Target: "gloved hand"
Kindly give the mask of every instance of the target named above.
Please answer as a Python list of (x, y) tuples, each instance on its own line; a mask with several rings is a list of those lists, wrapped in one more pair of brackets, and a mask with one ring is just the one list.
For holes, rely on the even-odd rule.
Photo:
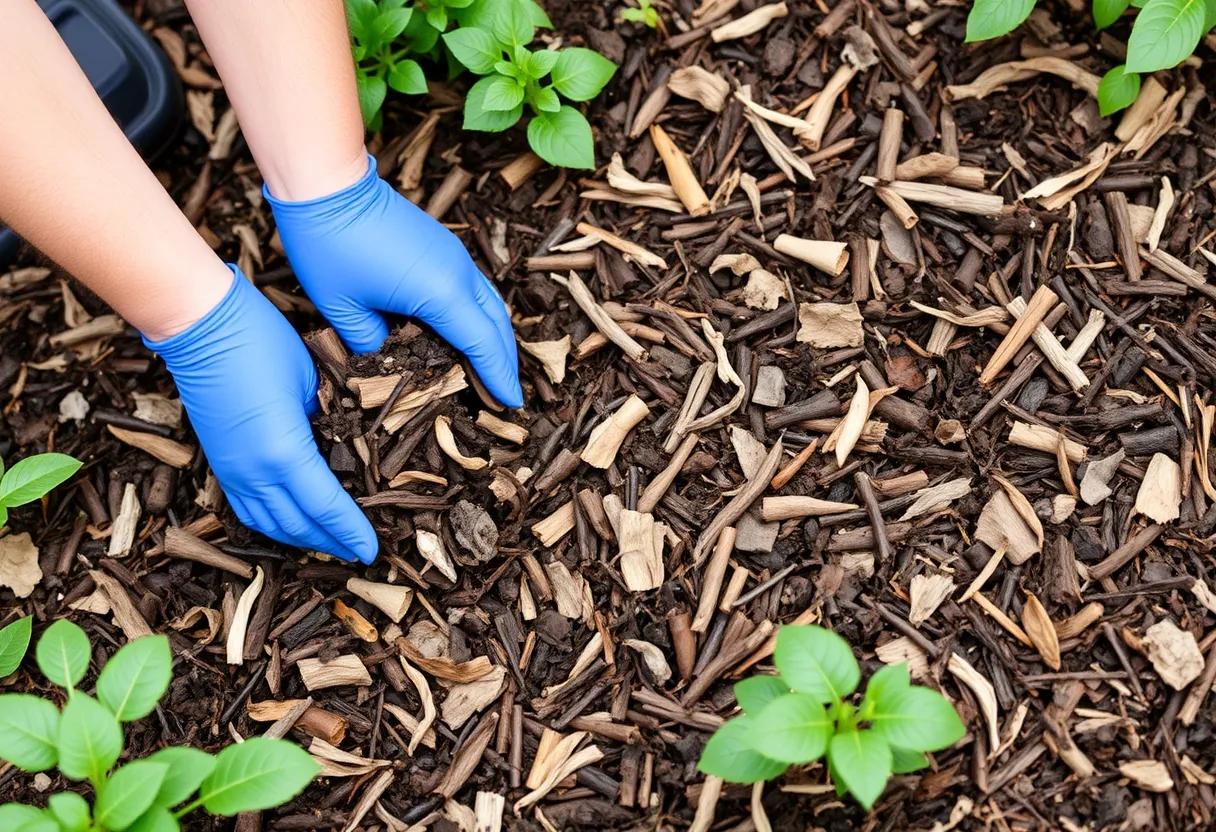
[(294, 329), (272, 304), (233, 266), (235, 276), (231, 288), (217, 306), (185, 331), (160, 342), (143, 341), (164, 359), (177, 385), (184, 406), (208, 460), (235, 513), (244, 524), (285, 544), (328, 553), (349, 561), (373, 562), (379, 546), (372, 526), (318, 454), (308, 415), (316, 405), (318, 378), (313, 360)]
[(469, 358), (476, 373), (490, 393), (506, 406), (519, 407), (524, 403), (518, 377), (518, 357), (509, 315), (498, 292), (476, 266), (457, 237), (378, 177), (374, 159), (369, 156), (368, 172), (357, 183), (326, 197), (300, 202), (280, 201), (264, 189), (264, 194), (272, 208), (286, 254), (302, 287), (350, 348), (359, 353), (375, 352), (390, 332), (382, 313), (394, 313), (422, 320)]

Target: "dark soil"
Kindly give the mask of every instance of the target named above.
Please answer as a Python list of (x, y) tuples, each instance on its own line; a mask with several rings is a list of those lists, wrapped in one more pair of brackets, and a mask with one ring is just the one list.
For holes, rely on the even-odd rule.
[[(671, 68), (698, 65), (750, 86), (755, 101), (789, 113), (833, 76), (851, 25), (870, 33), (881, 60), (854, 78), (830, 121), (812, 182), (782, 178), (733, 98), (719, 115), (677, 95), (655, 112), (710, 195), (738, 167), (763, 189), (761, 230), (741, 189), (704, 218), (579, 198), (593, 176), (543, 169), (512, 191), (497, 172), (526, 149), (521, 130), (495, 136), (460, 133), (458, 113), (442, 117), (415, 197), (424, 203), (457, 163), (475, 177), (443, 220), (459, 233), (511, 306), (520, 340), (585, 339), (596, 330), (541, 261), (586, 221), (658, 253), (667, 269), (641, 266), (602, 244), (581, 273), (595, 297), (665, 335), (644, 361), (630, 361), (612, 344), (570, 364), (564, 382), (551, 384), (536, 359), (522, 356), (526, 408), (495, 414), (530, 431), (522, 446), (493, 437), (474, 422), (488, 406), (473, 387), (436, 402), (393, 435), (377, 427), (378, 408), (360, 409), (346, 378), (404, 372), (403, 395), (440, 379), (457, 357), (431, 335), (407, 323), (379, 354), (321, 367), (330, 398), (317, 423), (324, 454), (373, 519), (386, 554), (368, 570), (314, 559), (243, 531), (224, 504), (207, 504), (205, 459), (177, 472), (113, 438), (107, 423), (194, 441), (189, 430), (136, 422), (134, 393), (172, 393), (171, 379), (131, 332), (76, 350), (54, 348), (48, 336), (68, 329), (60, 271), (0, 275), (0, 455), (7, 461), (53, 447), (87, 461), (82, 475), (43, 504), (14, 511), (9, 529), (34, 535), (46, 577), (26, 600), (0, 589), (4, 616), (71, 617), (92, 633), (102, 659), (128, 638), (110, 617), (71, 609), (96, 589), (90, 568), (114, 577), (152, 628), (172, 637), (178, 673), (157, 715), (130, 728), (131, 757), (173, 742), (211, 748), (269, 727), (250, 718), (248, 704), (306, 697), (298, 661), (357, 654), (373, 683), (313, 691), (315, 705), (347, 723), (341, 749), (392, 764), (379, 809), (399, 822), (458, 829), (438, 792), (457, 760), (470, 764), (452, 798), (471, 808), (479, 790), (506, 796), (505, 829), (543, 829), (534, 808), (515, 814), (543, 730), (586, 730), (589, 714), (608, 713), (613, 727), (588, 737), (603, 753), (536, 804), (555, 829), (687, 829), (704, 782), (694, 766), (711, 727), (734, 711), (731, 681), (768, 661), (756, 627), (814, 620), (848, 637), (868, 674), (893, 643), (924, 659), (923, 679), (955, 702), (970, 733), (926, 772), (895, 778), (871, 815), (833, 795), (821, 764), (799, 770), (765, 789), (762, 802), (774, 829), (1186, 830), (1214, 828), (1213, 680), (1216, 630), (1194, 587), (1215, 585), (1216, 498), (1204, 486), (1216, 339), (1207, 273), (1216, 155), (1216, 117), (1194, 67), (1162, 75), (1166, 90), (1193, 90), (1174, 113), (1179, 123), (1140, 155), (1119, 154), (1069, 208), (1016, 199), (1041, 181), (1077, 168), (1118, 123), (1099, 119), (1086, 92), (1046, 74), (983, 98), (948, 101), (946, 90), (1001, 62), (1088, 43), (1074, 62), (1101, 76), (1119, 43), (1095, 39), (1084, 16), (1058, 4), (1006, 41), (963, 46), (964, 7), (856, 3), (823, 34), (824, 10), (805, 2), (750, 39), (714, 44), (703, 32), (655, 34), (614, 23), (615, 4), (545, 2), (566, 42), (589, 42), (623, 67), (590, 113), (602, 164), (616, 151), (639, 179), (668, 181), (650, 139), (627, 134)], [(705, 567), (691, 556), (696, 539), (747, 479), (730, 439), (732, 426), (790, 458), (812, 441), (824, 442), (851, 399), (858, 370), (872, 389), (899, 388), (873, 410), (886, 435), (862, 441), (843, 467), (819, 449), (776, 494), (862, 503), (857, 473), (878, 483), (877, 523), (863, 511), (783, 522), (771, 547), (731, 556), (747, 576), (737, 604), (698, 638), (685, 629), (703, 594)], [(660, 589), (632, 593), (620, 573), (617, 543), (577, 495), (586, 489), (630, 507), (672, 458), (663, 447), (697, 368), (707, 357), (700, 318), (721, 334), (749, 395), (728, 419), (708, 428), (653, 514), (673, 530)], [(228, 157), (204, 165), (209, 143), (190, 126), (156, 169), (222, 255), (239, 261), (305, 333), (320, 327), (273, 242), (269, 210), (251, 201), (258, 175), (239, 137)], [(484, 658), (505, 672), (502, 692), (460, 725), (435, 722), (435, 745), (406, 754), (409, 734), (387, 706), (422, 715), (421, 697), (398, 663), (399, 642), (363, 643), (333, 611), (341, 600), (386, 634), (389, 619), (345, 588), (351, 575), (413, 587), (417, 594), (400, 630), (457, 663)], [(898, 160), (951, 149), (1014, 209), (996, 218), (913, 203), (920, 222), (902, 235), (870, 186), (886, 108), (906, 113)], [(1058, 671), (963, 593), (994, 554), (976, 535), (979, 514), (1001, 487), (999, 475), (1026, 497), (1044, 528), (1041, 550), (1019, 565), (1003, 560), (981, 590), (990, 605), (1023, 627), (1028, 593), (1042, 603), (1055, 626), (1097, 603), (1100, 617), (1062, 641)], [(1091, 384), (1079, 392), (1030, 345), (991, 384), (978, 381), (1009, 327), (958, 327), (941, 355), (927, 350), (936, 320), (911, 302), (965, 316), (1019, 296), (1029, 301), (1041, 285), (1059, 297), (1049, 328), (1066, 347), (1098, 309), (1107, 323), (1079, 364)], [(797, 303), (856, 301), (864, 318), (864, 344), (818, 348), (799, 342), (793, 304), (766, 313), (744, 305), (745, 278), (707, 268), (721, 254), (748, 253), (791, 285)], [(165, 529), (192, 524), (205, 540), (267, 572), (239, 668), (224, 663), (224, 631), (206, 639), (206, 621), (172, 624), (197, 606), (230, 618), (245, 578), (163, 553)], [(321, 779), (289, 806), (239, 821), (190, 820), (188, 829), (342, 829), (379, 776)], [(1198, 281), (1125, 258), (1119, 203), (1156, 208), (1165, 176), (1177, 195), (1159, 247), (1199, 274)], [(1155, 453), (1182, 465), (1181, 514), (1125, 559), (1106, 560), (1155, 524), (1132, 508)], [(1166, 619), (1195, 637), (1209, 672), (1178, 691), (1167, 686), (1146, 654), (1145, 630)], [(561, 464), (632, 393), (651, 408), (607, 470)], [(774, 251), (777, 234), (850, 242), (854, 266), (876, 240), (875, 285), (863, 269), (830, 276)], [(430, 100), (391, 100), (372, 148), (392, 182), (408, 134), (447, 93)], [(895, 477), (923, 474), (924, 484), (971, 478), (969, 494), (903, 523), (910, 498), (881, 491)], [(1124, 449), (1108, 498), (1052, 522), (1053, 501), (1082, 482), (1090, 464)], [(210, 72), (192, 26), (173, 0), (147, 0), (134, 10), (144, 26), (181, 36), (195, 69)], [(136, 484), (144, 511), (132, 554), (109, 559), (106, 538), (126, 483)], [(1011, 443), (1016, 422), (1059, 431), (1088, 450), (1079, 464)], [(592, 615), (565, 615), (543, 589), (558, 563), (588, 586)], [(951, 596), (920, 624), (909, 623), (914, 577), (951, 577)], [(956, 656), (989, 683), (997, 710), (999, 748), (992, 747), (980, 699), (949, 666)], [(713, 829), (751, 829), (750, 788), (725, 787)], [(547, 549), (530, 528), (573, 498), (576, 528)], [(448, 416), (460, 451), (492, 465), (466, 471), (437, 446), (434, 417)], [(763, 366), (785, 373), (785, 408), (750, 402)], [(451, 582), (417, 552), (418, 530), (439, 535), (458, 576)], [(1153, 792), (1120, 769), (1130, 761), (1158, 761), (1173, 783)], [(379, 463), (404, 446), (400, 469), (444, 478), (389, 488)], [(0, 798), (41, 802), (29, 777), (0, 769)], [(659, 681), (625, 639), (649, 641), (667, 657), (673, 676)], [(550, 695), (594, 637), (609, 645), (563, 691)], [(84, 421), (59, 421), (60, 401), (78, 390), (91, 406)], [(534, 472), (507, 500), (489, 490), (497, 473)], [(48, 692), (28, 665), (5, 688)], [(701, 414), (727, 403), (735, 388), (716, 381)], [(424, 674), (440, 708), (450, 694), (430, 664)], [(254, 228), (261, 250), (243, 252), (233, 227)], [(691, 635), (693, 666), (681, 672), (675, 644)], [(358, 828), (397, 828), (370, 811)], [(107, 310), (69, 281), (91, 314)], [(310, 743), (303, 722), (287, 736)], [(788, 129), (774, 129), (805, 158)], [(684, 20), (694, 3), (675, 0)]]

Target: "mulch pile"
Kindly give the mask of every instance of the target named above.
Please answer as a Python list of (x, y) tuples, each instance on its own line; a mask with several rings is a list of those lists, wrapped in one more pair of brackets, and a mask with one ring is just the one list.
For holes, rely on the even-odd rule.
[[(1128, 114), (1102, 120), (1091, 93), (1118, 56), (1126, 24), (1095, 41), (1081, 12), (1040, 9), (1013, 39), (963, 47), (964, 7), (913, 3), (772, 4), (677, 0), (662, 34), (617, 25), (611, 4), (546, 4), (566, 41), (592, 44), (622, 66), (591, 114), (603, 169), (587, 175), (534, 165), (518, 135), (461, 134), (451, 92), (390, 104), (374, 150), (383, 174), (461, 234), (511, 306), (521, 347), (526, 408), (508, 413), (488, 399), (459, 357), (422, 328), (405, 323), (378, 356), (349, 356), (307, 303), (281, 257), (252, 163), (192, 28), (175, 3), (146, 1), (135, 12), (172, 55), (188, 86), (192, 125), (160, 169), (199, 230), (297, 321), (322, 369), (319, 439), (331, 465), (374, 520), (385, 554), (366, 571), (285, 550), (238, 527), (207, 471), (161, 367), (91, 297), (36, 261), (0, 279), (0, 384), (5, 390), (0, 452), (7, 461), (51, 447), (87, 460), (75, 484), (12, 516), (10, 533), (31, 533), (45, 577), (28, 599), (0, 590), (7, 611), (77, 619), (107, 653), (147, 628), (172, 636), (178, 673), (161, 710), (132, 730), (134, 754), (170, 741), (209, 747), (277, 725), (326, 761), (327, 775), (290, 806), (235, 822), (238, 830), (347, 829), (521, 829), (1188, 829), (1211, 828), (1216, 807), (1213, 719), (1216, 494), (1209, 465), (1216, 367), (1210, 268), (1216, 123), (1196, 66), (1157, 76)], [(765, 666), (777, 625), (819, 622), (849, 639), (867, 671), (900, 660), (956, 703), (970, 733), (926, 772), (895, 778), (871, 816), (836, 797), (820, 764), (762, 788), (707, 785), (694, 766), (707, 736), (735, 709), (731, 681)], [(0, 796), (38, 801), (29, 777), (0, 770)], [(22, 670), (7, 689), (37, 690), (36, 676)], [(231, 828), (199, 818), (189, 829)]]

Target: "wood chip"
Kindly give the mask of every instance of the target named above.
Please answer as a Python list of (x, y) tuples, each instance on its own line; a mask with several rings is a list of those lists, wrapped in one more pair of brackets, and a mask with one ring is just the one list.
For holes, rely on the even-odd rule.
[(28, 597), (35, 587), (41, 582), (43, 575), (39, 562), (39, 550), (34, 544), (29, 533), (24, 532), (17, 534), (9, 534), (0, 538), (0, 586), (8, 586), (18, 598)]
[(1024, 630), (1045, 663), (1054, 671), (1060, 670), (1061, 662), (1059, 638), (1054, 624), (1046, 610), (1036, 596), (1027, 591), (1022, 613), (1022, 622)]
[(395, 623), (399, 623), (411, 605), (414, 591), (407, 587), (393, 584), (372, 582), (361, 578), (353, 577), (347, 580), (346, 589), (355, 595), (380, 610)]
[(913, 575), (909, 587), (910, 610), (908, 620), (913, 626), (918, 626), (929, 619), (945, 599), (953, 593), (956, 584), (948, 574), (922, 574)]
[(231, 666), (238, 666), (244, 664), (244, 649), (249, 620), (253, 610), (253, 605), (261, 592), (265, 577), (264, 572), (260, 566), (256, 568), (254, 577), (250, 584), (243, 590), (237, 603), (226, 644), (226, 663)]
[(484, 469), (490, 465), (487, 459), (465, 456), (458, 448), (451, 426), (451, 419), (445, 415), (437, 415), (434, 422), (434, 428), (436, 440), (441, 450), (458, 465), (466, 470), (476, 471)]
[(372, 679), (360, 657), (354, 654), (343, 654), (328, 662), (315, 658), (305, 658), (296, 663), (302, 680), (307, 690), (311, 691), (340, 686), (366, 686), (371, 684)]
[(1162, 453), (1156, 453), (1151, 459), (1136, 496), (1134, 511), (1142, 514), (1159, 523), (1164, 523), (1179, 519), (1182, 499), (1182, 473), (1179, 464)]
[(863, 318), (856, 302), (846, 303), (818, 302), (820, 303), (800, 303), (798, 311), (800, 326), (796, 336), (797, 341), (807, 343), (816, 348), (856, 347), (864, 344)]
[(1000, 744), (998, 717), (998, 704), (993, 684), (961, 656), (952, 652), (947, 662), (947, 669), (973, 692), (979, 704), (981, 713), (988, 731), (989, 748), (996, 749)]
[(452, 687), (440, 708), (441, 718), (452, 729), (459, 730), (472, 715), (480, 711), (498, 699), (506, 683), (506, 669), (496, 665), (488, 674), (476, 681)]
[(551, 383), (558, 384), (563, 383), (566, 372), (566, 361), (571, 349), (571, 337), (568, 335), (558, 340), (543, 341), (537, 342), (518, 341), (521, 348), (527, 353), (540, 361), (546, 375)]
[(1143, 646), (1154, 668), (1163, 681), (1175, 690), (1181, 691), (1202, 674), (1205, 666), (1203, 657), (1193, 634), (1180, 628), (1169, 619), (1163, 619), (1147, 629), (1142, 640)]
[(175, 468), (182, 469), (189, 467), (195, 457), (194, 449), (168, 438), (149, 433), (124, 429), (111, 425), (107, 425), (107, 430), (122, 442), (146, 453), (158, 460)]
[(677, 95), (694, 100), (711, 112), (720, 113), (730, 92), (730, 84), (720, 75), (695, 65), (676, 69), (668, 80), (667, 85), (670, 90)]
[(1148, 760), (1137, 760), (1123, 763), (1119, 765), (1119, 771), (1138, 787), (1151, 792), (1162, 793), (1170, 791), (1174, 788), (1174, 782), (1164, 764), (1158, 761)]
[(583, 461), (596, 468), (606, 469), (613, 463), (620, 448), (630, 431), (650, 414), (649, 406), (636, 395), (631, 395), (617, 410), (594, 428), (580, 456)]
[(625, 509), (620, 512), (618, 535), (621, 573), (629, 590), (636, 592), (641, 592), (657, 589), (663, 582), (665, 574), (663, 556), (665, 533), (665, 525), (655, 522), (653, 515)]
[(716, 43), (747, 37), (760, 31), (769, 25), (772, 21), (786, 16), (789, 12), (787, 4), (783, 1), (758, 7), (743, 16), (715, 28), (711, 30), (711, 39)]
[(1121, 448), (1112, 454), (1099, 460), (1092, 461), (1087, 465), (1085, 473), (1080, 484), (1079, 493), (1082, 500), (1087, 504), (1092, 506), (1100, 503), (1108, 497), (1114, 490), (1108, 485), (1117, 472), (1125, 457), (1125, 451)]

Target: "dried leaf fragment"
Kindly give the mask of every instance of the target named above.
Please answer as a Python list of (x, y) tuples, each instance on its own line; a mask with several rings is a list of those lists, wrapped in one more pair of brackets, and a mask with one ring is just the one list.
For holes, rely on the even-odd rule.
[(744, 304), (750, 308), (769, 311), (774, 310), (779, 306), (781, 300), (786, 299), (787, 293), (785, 282), (770, 272), (758, 267), (749, 274), (748, 281), (741, 293)]
[(10, 534), (0, 539), (0, 586), (8, 586), (18, 598), (27, 598), (44, 576), (39, 563), (39, 551), (28, 533)]
[(475, 713), (480, 711), (493, 702), (500, 696), (506, 680), (506, 669), (496, 665), (489, 673), (476, 681), (451, 687), (440, 709), (442, 719), (451, 728), (457, 730)]
[(953, 579), (948, 575), (939, 573), (928, 576), (924, 573), (913, 576), (909, 588), (910, 605), (909, 622), (914, 625), (920, 625), (929, 619), (944, 600), (951, 595), (955, 587)]
[(1059, 671), (1061, 665), (1059, 638), (1054, 624), (1046, 610), (1035, 595), (1027, 592), (1022, 612), (1022, 620), (1023, 628), (1045, 663), (1053, 670)]
[(1204, 659), (1193, 634), (1180, 628), (1169, 619), (1163, 619), (1147, 629), (1142, 641), (1142, 645), (1159, 676), (1173, 689), (1181, 691), (1202, 674), (1204, 669)]
[(527, 353), (541, 362), (542, 367), (550, 382), (554, 384), (560, 384), (564, 379), (566, 372), (566, 363), (571, 347), (571, 337), (567, 335), (558, 340), (554, 340), (534, 342), (519, 341), (521, 348)]

